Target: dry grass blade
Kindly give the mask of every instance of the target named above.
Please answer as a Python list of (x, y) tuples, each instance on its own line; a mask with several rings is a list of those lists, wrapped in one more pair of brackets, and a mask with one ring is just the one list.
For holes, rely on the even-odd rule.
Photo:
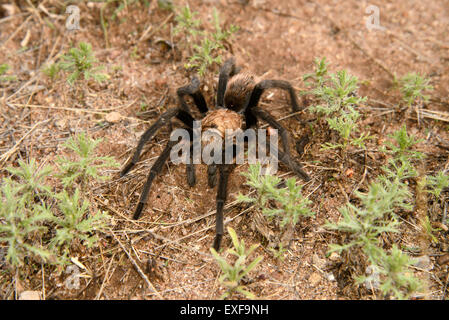
[(163, 298), (160, 294), (155, 288), (149, 280), (148, 278), (136, 262), (132, 257), (112, 230), (111, 229), (111, 233), (120, 246), (127, 256), (136, 269), (136, 270), (139, 274), (144, 280), (150, 290), (152, 290), (160, 299), (164, 299)]
[(417, 111), (421, 117), (437, 120), (445, 122), (449, 122), (449, 113), (445, 112), (432, 110), (424, 109), (418, 109)]
[(40, 125), (46, 123), (50, 121), (50, 119), (46, 119), (48, 120), (44, 120), (37, 123), (23, 136), (21, 138), (14, 146), (0, 157), (0, 165), (4, 165), (9, 158), (15, 153), (22, 142)]

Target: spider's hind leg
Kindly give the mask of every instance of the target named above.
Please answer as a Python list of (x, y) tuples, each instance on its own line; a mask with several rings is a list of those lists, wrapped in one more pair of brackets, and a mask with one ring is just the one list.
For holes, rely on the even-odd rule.
[(148, 175), (147, 180), (142, 190), (138, 205), (137, 206), (132, 219), (138, 220), (142, 212), (145, 205), (146, 205), (148, 196), (152, 183), (154, 179), (162, 170), (164, 163), (166, 162), (170, 155), (171, 150), (178, 141), (169, 141), (162, 152), (159, 156), (156, 161), (153, 165)]

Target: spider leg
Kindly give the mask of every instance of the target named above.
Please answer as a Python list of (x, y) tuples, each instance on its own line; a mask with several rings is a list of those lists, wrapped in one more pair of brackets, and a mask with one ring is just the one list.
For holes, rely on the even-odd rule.
[(177, 107), (168, 110), (160, 116), (158, 120), (148, 129), (144, 133), (141, 137), (139, 141), (138, 145), (131, 160), (123, 169), (120, 174), (120, 176), (126, 175), (129, 171), (138, 161), (142, 150), (146, 142), (152, 138), (160, 128), (170, 123), (170, 120), (175, 116), (185, 124), (192, 128), (194, 119), (189, 113)]
[(306, 146), (309, 142), (309, 137), (310, 136), (306, 135), (302, 137), (296, 142), (296, 146), (295, 147), (298, 154), (299, 155), (301, 156), (304, 152), (305, 145)]
[(230, 174), (233, 170), (235, 166), (232, 164), (218, 164), (219, 170), (219, 183), (216, 201), (216, 234), (213, 245), (213, 248), (217, 251), (219, 250), (222, 238), (224, 233), (223, 214), (224, 205), (226, 201), (227, 195), (227, 189), (228, 179)]
[(214, 188), (216, 186), (217, 182), (217, 165), (215, 164), (210, 164), (208, 167), (208, 184), (210, 188)]
[(262, 80), (254, 88), (252, 93), (248, 104), (247, 109), (251, 109), (257, 106), (261, 96), (266, 89), (273, 88), (277, 88), (285, 90), (289, 93), (293, 112), (297, 112), (303, 109), (299, 107), (297, 99), (296, 94), (293, 89), (293, 88), (289, 82), (282, 80)]
[(142, 190), (139, 202), (133, 215), (133, 219), (137, 220), (140, 216), (145, 205), (146, 205), (148, 196), (152, 183), (154, 179), (161, 171), (165, 162), (166, 162), (170, 155), (171, 148), (178, 142), (176, 141), (169, 141), (162, 152), (157, 159), (150, 170), (148, 175), (147, 180)]
[(190, 156), (190, 164), (189, 162), (186, 166), (186, 170), (187, 180), (189, 186), (192, 187), (196, 184), (196, 179), (195, 166), (193, 162), (193, 134), (190, 134), (191, 139)]
[(183, 110), (189, 110), (188, 106), (184, 98), (185, 95), (190, 95), (194, 101), (195, 104), (201, 113), (206, 113), (208, 110), (207, 104), (203, 95), (199, 89), (200, 85), (200, 81), (197, 77), (193, 77), (191, 83), (185, 86), (181, 87), (177, 89), (177, 94), (181, 104)]
[[(202, 113), (206, 113), (208, 110), (207, 104), (203, 95), (199, 89), (200, 85), (200, 81), (197, 77), (193, 77), (191, 83), (185, 86), (181, 87), (177, 89), (177, 94), (183, 110), (187, 110), (189, 109), (186, 102), (184, 98), (185, 95), (190, 95), (198, 109)], [(190, 152), (190, 163), (186, 165), (186, 171), (188, 185), (192, 187), (196, 184), (195, 166), (193, 163), (193, 145), (192, 146)], [(193, 120), (185, 119), (192, 124), (188, 125), (191, 129), (193, 126)], [(193, 144), (193, 133), (190, 131), (191, 143)]]
[(306, 172), (302, 169), (301, 165), (293, 160), (290, 153), (289, 148), (289, 138), (287, 130), (267, 112), (260, 108), (256, 107), (251, 110), (254, 115), (255, 116), (265, 121), (272, 127), (276, 129), (280, 132), (281, 142), (283, 147), (283, 151), (277, 150), (278, 155), (278, 159), (289, 167), (295, 174), (307, 182), (311, 179)]
[(236, 67), (235, 57), (232, 57), (227, 60), (224, 63), (220, 69), (219, 75), (219, 79), (217, 93), (217, 97), (216, 106), (220, 108), (220, 107), (224, 107), (224, 96), (229, 78), (238, 73), (239, 69), (239, 68)]

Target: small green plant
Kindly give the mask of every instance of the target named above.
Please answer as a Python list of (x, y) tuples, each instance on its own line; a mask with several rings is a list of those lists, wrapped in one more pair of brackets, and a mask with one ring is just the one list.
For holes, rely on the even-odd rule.
[(351, 145), (363, 148), (365, 147), (364, 142), (372, 137), (367, 133), (363, 133), (359, 136), (355, 138), (351, 137), (353, 133), (359, 131), (357, 121), (361, 117), (358, 111), (351, 107), (349, 107), (347, 111), (342, 111), (339, 117), (328, 118), (326, 119), (330, 128), (338, 132), (340, 136), (343, 140), (343, 143), (332, 143), (328, 142), (321, 146), (324, 149), (334, 149), (339, 148), (345, 150), (349, 144)]
[(352, 235), (349, 243), (342, 245), (330, 244), (330, 252), (336, 251), (340, 252), (348, 249), (354, 246), (358, 246), (364, 248), (365, 252), (370, 259), (375, 261), (378, 248), (379, 236), (383, 233), (390, 232), (397, 233), (399, 224), (398, 219), (394, 213), (394, 209), (399, 208), (409, 210), (413, 207), (405, 202), (410, 195), (409, 191), (401, 186), (387, 180), (383, 182), (376, 182), (371, 184), (367, 194), (356, 192), (355, 195), (360, 199), (361, 207), (348, 203), (339, 210), (342, 216), (340, 220), (336, 223), (326, 222), (325, 227), (332, 230), (349, 233)]
[[(403, 252), (394, 244), (389, 255), (385, 250), (380, 250), (380, 257), (378, 257), (377, 263), (374, 268), (373, 273), (379, 277), (380, 287), (383, 296), (392, 296), (400, 300), (408, 299), (412, 293), (417, 292), (422, 286), (419, 279), (413, 276), (410, 269), (414, 261), (407, 254)], [(365, 277), (367, 276), (360, 276), (355, 280), (360, 283), (370, 280), (373, 276)]]
[[(340, 209), (343, 218), (336, 223), (326, 222), (325, 227), (329, 229), (350, 234), (350, 239), (348, 243), (341, 244), (330, 244), (329, 253), (335, 251), (340, 252), (346, 250), (350, 251), (352, 247), (360, 248), (372, 266), (380, 276), (381, 290), (384, 295), (391, 294), (398, 299), (404, 299), (403, 291), (411, 293), (417, 290), (418, 280), (409, 274), (410, 258), (394, 246), (390, 255), (384, 250), (381, 240), (383, 234), (392, 233), (398, 233), (400, 224), (393, 210), (400, 208), (411, 211), (412, 206), (405, 201), (411, 196), (409, 190), (404, 185), (385, 180), (371, 184), (367, 194), (355, 193), (361, 203), (360, 208), (350, 203)], [(355, 279), (359, 282), (365, 282), (370, 277), (360, 276)]]
[(17, 80), (17, 77), (15, 76), (8, 76), (4, 74), (10, 69), (9, 65), (5, 64), (0, 64), (0, 83), (3, 82), (13, 81)]
[(58, 206), (62, 216), (55, 216), (51, 219), (56, 225), (56, 234), (51, 241), (51, 247), (57, 249), (64, 248), (63, 257), (66, 258), (69, 252), (68, 252), (74, 239), (77, 239), (86, 243), (88, 248), (89, 248), (98, 241), (98, 237), (93, 233), (96, 231), (105, 232), (109, 218), (107, 214), (99, 211), (93, 215), (86, 217), (89, 207), (89, 203), (85, 200), (81, 199), (78, 188), (72, 196), (70, 196), (65, 189), (54, 197), (59, 201)]
[(448, 174), (443, 172), (444, 171), (440, 171), (434, 176), (428, 176), (427, 179), (428, 192), (435, 196), (436, 199), (439, 199), (442, 191), (444, 189), (449, 187), (449, 176)]
[(42, 70), (44, 74), (53, 80), (56, 79), (57, 76), (60, 70), (59, 64), (57, 63), (53, 63), (49, 65), (44, 67)]
[[(375, 270), (381, 284), (380, 289), (384, 295), (392, 295), (398, 299), (406, 298), (419, 287), (419, 281), (411, 275), (409, 268), (411, 263), (410, 258), (395, 246), (389, 255), (383, 248), (382, 235), (386, 236), (390, 233), (398, 233), (400, 223), (395, 211), (400, 210), (411, 211), (413, 207), (410, 200), (412, 196), (408, 186), (404, 180), (418, 175), (411, 161), (424, 157), (421, 153), (412, 149), (418, 142), (414, 137), (407, 134), (405, 126), (390, 136), (392, 141), (387, 141), (382, 151), (390, 155), (387, 165), (383, 167), (385, 174), (378, 177), (377, 181), (371, 183), (367, 193), (354, 192), (361, 204), (357, 206), (349, 202), (339, 210), (342, 216), (340, 221), (334, 223), (328, 222), (324, 225), (328, 229), (350, 234), (348, 240), (342, 244), (330, 244), (329, 253), (333, 251), (341, 252), (346, 250), (351, 253), (352, 248), (359, 248), (366, 257), (371, 267)], [(361, 276), (355, 280), (362, 282), (372, 279), (371, 277)]]
[[(301, 192), (303, 186), (297, 185), (296, 178), (291, 178), (286, 181), (287, 188), (279, 188), (277, 187), (281, 181), (278, 177), (269, 175), (263, 175), (261, 172), (261, 165), (259, 163), (249, 166), (248, 172), (241, 173), (247, 180), (246, 184), (250, 186), (256, 190), (256, 197), (251, 197), (239, 194), (237, 200), (241, 202), (251, 203), (255, 203), (269, 219), (277, 218), (280, 222), (280, 227), (283, 228), (287, 225), (296, 225), (301, 216), (308, 217), (315, 215), (309, 208), (311, 201), (303, 196)], [(270, 207), (268, 203), (270, 200), (275, 201), (278, 206), (274, 208)]]
[(309, 207), (311, 205), (312, 201), (302, 195), (302, 186), (297, 184), (295, 178), (289, 178), (286, 182), (287, 188), (275, 189), (277, 191), (272, 195), (272, 199), (276, 201), (279, 205), (279, 208), (268, 209), (263, 212), (268, 216), (268, 218), (280, 217), (280, 224), (281, 228), (285, 227), (287, 224), (296, 225), (300, 217), (309, 217), (315, 214), (311, 211)]
[(211, 248), (211, 252), (221, 269), (223, 274), (220, 276), (219, 280), (228, 290), (221, 296), (221, 300), (231, 296), (236, 292), (238, 292), (250, 299), (254, 299), (255, 298), (254, 294), (249, 291), (241, 284), (242, 280), (249, 272), (253, 270), (262, 259), (260, 256), (255, 259), (247, 265), (247, 260), (250, 255), (259, 245), (253, 245), (247, 250), (243, 239), (240, 242), (234, 229), (228, 227), (227, 230), (231, 237), (234, 248), (226, 250), (228, 253), (233, 255), (236, 257), (236, 261), (232, 264), (228, 263), (225, 259), (218, 254), (215, 249)]
[(0, 190), (0, 242), (5, 242), (7, 246), (7, 252), (6, 259), (13, 268), (17, 268), (23, 266), (26, 258), (33, 257), (42, 259), (44, 261), (48, 261), (52, 253), (39, 244), (39, 240), (48, 229), (44, 225), (51, 217), (45, 209), (39, 204), (33, 202), (27, 197), (23, 193), (19, 184), (9, 179), (4, 178)]
[(238, 29), (238, 27), (231, 25), (229, 29), (225, 30), (221, 29), (218, 11), (214, 7), (213, 12), (213, 24), (215, 31), (211, 32), (204, 31), (201, 27), (202, 25), (202, 20), (194, 18), (198, 15), (198, 12), (192, 12), (188, 4), (187, 6), (180, 8), (175, 18), (177, 25), (174, 30), (175, 35), (182, 33), (186, 36), (186, 45), (191, 45), (190, 51), (193, 51), (191, 55), (188, 59), (188, 63), (185, 64), (185, 68), (197, 70), (200, 76), (203, 76), (209, 66), (213, 65), (214, 63), (219, 64), (223, 61), (219, 51), (224, 49), (223, 43), (233, 35)]
[(272, 194), (276, 192), (276, 187), (281, 181), (279, 177), (272, 175), (262, 175), (261, 171), (262, 169), (260, 163), (250, 164), (247, 172), (243, 172), (242, 174), (246, 179), (246, 184), (256, 190), (255, 198), (251, 197), (241, 194), (239, 194), (237, 198), (239, 202), (254, 203), (261, 209), (265, 207), (268, 201), (272, 198)]
[(189, 62), (185, 65), (186, 69), (197, 69), (199, 75), (203, 76), (205, 73), (207, 68), (214, 63), (219, 64), (223, 61), (221, 56), (214, 56), (214, 52), (219, 49), (219, 47), (216, 42), (213, 41), (208, 38), (203, 38), (200, 45), (193, 44), (193, 49), (195, 53), (189, 58)]
[(8, 172), (18, 178), (20, 182), (17, 186), (17, 190), (27, 202), (33, 201), (36, 196), (43, 195), (49, 195), (52, 193), (50, 188), (46, 185), (45, 180), (53, 171), (53, 169), (51, 166), (47, 165), (42, 168), (38, 168), (35, 159), (31, 159), (28, 163), (22, 160), (18, 160), (19, 166), (18, 168), (12, 168), (14, 167), (7, 168)]
[(78, 158), (76, 161), (72, 161), (68, 158), (64, 157), (59, 157), (57, 161), (61, 170), (61, 180), (64, 187), (67, 187), (71, 185), (75, 182), (80, 182), (82, 186), (87, 182), (90, 177), (96, 180), (107, 180), (106, 176), (99, 175), (98, 170), (107, 167), (116, 167), (120, 165), (111, 157), (99, 157), (95, 155), (94, 151), (97, 146), (102, 140), (100, 139), (95, 140), (91, 138), (84, 133), (80, 133), (75, 137), (71, 137), (62, 145), (66, 148), (74, 152)]
[(309, 79), (311, 79), (316, 83), (315, 88), (315, 89), (307, 93), (311, 93), (319, 96), (323, 94), (321, 90), (324, 86), (326, 81), (326, 77), (328, 73), (328, 72), (327, 68), (329, 64), (326, 60), (326, 57), (325, 57), (321, 59), (315, 58), (315, 71), (314, 73), (306, 74), (302, 77), (305, 82), (306, 86), (313, 86), (313, 83), (308, 82)]
[(386, 141), (384, 146), (380, 150), (390, 156), (386, 165), (382, 167), (385, 175), (378, 177), (382, 180), (388, 179), (405, 188), (408, 188), (403, 181), (406, 179), (417, 177), (418, 174), (414, 166), (414, 162), (424, 158), (424, 154), (412, 148), (422, 141), (416, 139), (413, 135), (408, 135), (405, 124), (400, 129), (393, 133), (393, 135), (389, 135), (390, 141)]
[(274, 247), (269, 248), (270, 252), (272, 253), (275, 258), (281, 261), (283, 261), (285, 257), (285, 254), (287, 250), (284, 246), (282, 242), (280, 242), (277, 248), (272, 248)]
[(330, 128), (338, 132), (343, 141), (340, 143), (324, 143), (323, 149), (338, 149), (346, 150), (347, 146), (351, 145), (364, 148), (364, 142), (371, 138), (368, 133), (362, 133), (354, 138), (353, 135), (360, 130), (357, 123), (361, 115), (356, 108), (361, 103), (366, 101), (366, 97), (358, 97), (355, 93), (358, 88), (358, 79), (350, 74), (345, 70), (338, 71), (334, 74), (328, 74), (328, 64), (325, 57), (320, 60), (315, 58), (315, 72), (311, 74), (307, 74), (303, 77), (306, 84), (311, 89), (301, 94), (311, 94), (317, 98), (320, 104), (310, 107), (309, 110), (316, 113), (320, 116), (324, 115)]
[[(66, 263), (72, 242), (76, 240), (86, 243), (89, 248), (96, 243), (98, 239), (94, 232), (104, 232), (109, 221), (108, 215), (102, 212), (91, 214), (89, 210), (89, 203), (81, 197), (80, 190), (74, 186), (68, 190), (69, 181), (75, 181), (72, 170), (76, 169), (81, 170), (82, 176), (102, 180), (106, 179), (96, 171), (107, 163), (112, 166), (115, 162), (108, 157), (97, 157), (93, 156), (93, 150), (99, 141), (94, 141), (82, 134), (78, 138), (68, 142), (67, 147), (76, 153), (81, 159), (77, 162), (71, 162), (66, 159), (60, 159), (65, 175), (57, 176), (55, 167), (51, 165), (39, 166), (33, 158), (28, 163), (19, 159), (19, 166), (14, 168), (6, 168), (11, 176), (2, 179), (0, 183), (0, 242), (7, 244), (7, 254), (6, 259), (13, 268), (17, 269), (33, 261), (28, 259), (34, 258), (41, 262), (58, 263)], [(56, 194), (53, 190), (55, 183), (57, 188), (64, 187), (60, 193)], [(48, 182), (51, 177), (52, 187)]]
[(440, 231), (440, 229), (436, 229), (432, 227), (429, 217), (427, 215), (421, 220), (420, 225), (425, 236), (429, 241), (435, 244), (439, 243), (438, 242), (438, 240), (433, 233), (437, 231)]
[(177, 15), (175, 16), (175, 20), (177, 24), (173, 31), (176, 36), (181, 33), (185, 34), (189, 37), (193, 37), (197, 36), (200, 32), (199, 28), (201, 24), (201, 20), (194, 18), (200, 13), (191, 11), (189, 5), (186, 6), (179, 9)]
[(423, 93), (426, 91), (431, 91), (434, 89), (430, 84), (430, 79), (424, 77), (418, 73), (410, 73), (395, 82), (399, 83), (404, 102), (406, 103), (408, 107), (420, 103), (429, 101), (430, 96)]
[(389, 137), (392, 141), (385, 141), (385, 147), (380, 150), (386, 153), (392, 155), (397, 159), (412, 160), (419, 160), (423, 159), (424, 155), (420, 152), (411, 149), (422, 141), (422, 140), (415, 139), (415, 137), (407, 133), (406, 125), (404, 124), (401, 128), (393, 133), (393, 135), (389, 135)]
[(108, 79), (110, 77), (107, 74), (99, 73), (99, 69), (100, 70), (104, 68), (100, 66), (95, 66), (98, 61), (93, 54), (91, 44), (80, 42), (78, 48), (74, 47), (69, 49), (68, 53), (62, 56), (61, 60), (58, 64), (58, 69), (66, 71), (70, 73), (67, 79), (68, 83), (71, 85), (83, 75), (85, 80), (93, 79), (97, 82), (102, 82)]

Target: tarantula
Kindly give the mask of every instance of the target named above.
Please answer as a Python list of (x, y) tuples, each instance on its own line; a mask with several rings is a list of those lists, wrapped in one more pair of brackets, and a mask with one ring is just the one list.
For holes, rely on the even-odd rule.
[[(245, 72), (240, 72), (240, 68), (236, 66), (235, 59), (230, 57), (220, 68), (215, 110), (210, 111), (200, 90), (200, 82), (195, 76), (189, 85), (178, 88), (177, 93), (180, 105), (164, 112), (152, 126), (144, 132), (139, 141), (131, 161), (121, 170), (121, 176), (125, 176), (138, 161), (144, 144), (153, 137), (160, 128), (171, 123), (171, 119), (175, 117), (181, 121), (190, 134), (191, 139), (190, 143), (193, 144), (193, 123), (194, 119), (185, 100), (185, 96), (190, 96), (202, 115), (203, 128), (214, 128), (222, 135), (226, 129), (233, 129), (257, 127), (257, 119), (263, 120), (271, 127), (279, 131), (283, 150), (277, 150), (278, 160), (285, 164), (298, 176), (306, 181), (310, 179), (299, 164), (293, 160), (289, 150), (289, 137), (285, 128), (266, 111), (258, 107), (259, 100), (265, 89), (278, 88), (288, 91), (293, 112), (297, 112), (303, 110), (298, 105), (296, 95), (289, 82), (281, 80), (263, 80), (257, 83), (255, 76)], [(235, 165), (223, 163), (208, 165), (208, 182), (210, 187), (215, 187), (217, 168), (219, 172), (218, 190), (216, 200), (216, 233), (213, 246), (218, 252), (223, 234), (223, 210), (227, 195), (227, 188), (228, 178)], [(164, 164), (167, 160), (176, 141), (169, 141), (151, 168), (133, 216), (134, 220), (139, 218), (146, 203), (153, 180), (161, 171)], [(191, 160), (186, 167), (187, 181), (190, 186), (194, 186), (196, 182), (194, 164)]]

